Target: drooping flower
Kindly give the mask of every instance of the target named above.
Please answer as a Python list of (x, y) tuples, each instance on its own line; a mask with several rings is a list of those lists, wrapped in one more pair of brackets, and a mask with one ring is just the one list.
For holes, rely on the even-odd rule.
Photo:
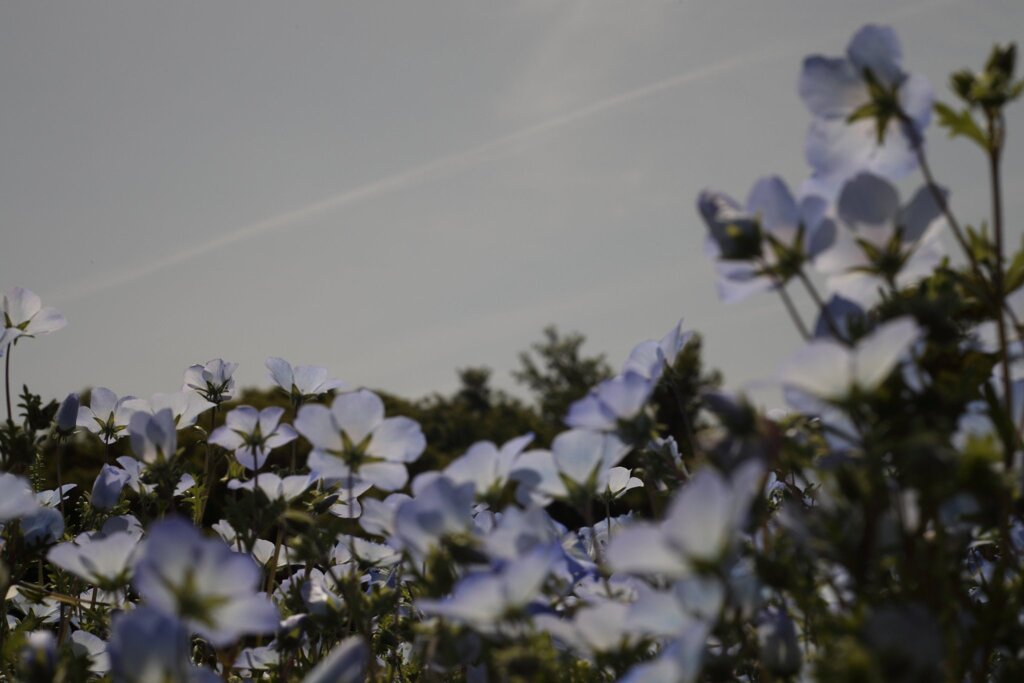
[(419, 458), (426, 446), (425, 438), (418, 424), (409, 418), (401, 417), (384, 418), (384, 404), (377, 395), (364, 389), (358, 391), (337, 395), (330, 408), (318, 404), (302, 406), (295, 421), (295, 427), (314, 447), (308, 459), (308, 466), (316, 474), (327, 480), (344, 483), (351, 478), (366, 480), (383, 491), (393, 491), (403, 487), (409, 477), (405, 465)]
[(232, 398), (236, 386), (232, 375), (239, 364), (228, 362), (218, 358), (209, 361), (202, 365), (192, 365), (186, 370), (184, 375), (183, 390), (191, 390), (196, 392), (208, 401), (214, 404), (219, 404)]
[(250, 471), (260, 470), (271, 451), (289, 443), (298, 437), (292, 426), (279, 423), (285, 409), (278, 407), (269, 407), (261, 410), (248, 406), (241, 406), (227, 413), (224, 425), (214, 430), (208, 441), (233, 452), (237, 461)]
[(844, 181), (860, 171), (868, 171), (893, 179), (903, 178), (917, 167), (916, 148), (923, 143), (923, 133), (931, 118), (933, 95), (931, 86), (923, 75), (905, 73), (901, 65), (902, 53), (896, 32), (890, 27), (866, 25), (851, 38), (845, 57), (810, 56), (804, 60), (798, 87), (800, 96), (814, 117), (806, 141), (806, 158), (814, 172), (804, 188), (826, 197), (833, 197)]
[(614, 431), (618, 428), (620, 420), (625, 421), (631, 420), (639, 414), (647, 403), (656, 386), (656, 382), (633, 371), (629, 371), (601, 382), (584, 397), (571, 405), (565, 421), (568, 426), (573, 428), (598, 431)]
[(166, 408), (153, 415), (141, 411), (133, 414), (129, 423), (129, 433), (133, 452), (137, 458), (148, 464), (170, 460), (175, 454), (177, 447), (177, 430), (171, 410)]
[(55, 416), (54, 422), (57, 433), (61, 438), (65, 438), (71, 435), (74, 431), (77, 424), (77, 420), (79, 409), (79, 395), (76, 393), (69, 393), (61, 403)]
[(171, 517), (158, 522), (151, 527), (140, 556), (134, 568), (133, 586), (150, 607), (180, 618), (192, 629), (218, 647), (234, 643), (241, 635), (271, 633), (277, 629), (279, 617), (277, 609), (265, 594), (256, 591), (261, 581), (261, 572), (251, 557), (233, 551), (219, 539), (204, 537), (199, 530), (181, 518)]

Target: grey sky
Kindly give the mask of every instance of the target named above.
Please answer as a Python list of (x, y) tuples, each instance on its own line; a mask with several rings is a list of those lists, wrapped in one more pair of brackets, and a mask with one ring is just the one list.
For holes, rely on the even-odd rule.
[[(505, 387), (516, 356), (549, 323), (581, 331), (617, 365), (635, 342), (660, 335), (680, 316), (706, 336), (708, 361), (724, 369), (731, 385), (766, 376), (796, 340), (776, 300), (766, 294), (736, 307), (715, 300), (713, 271), (701, 253), (704, 231), (693, 207), (698, 190), (713, 186), (743, 197), (757, 176), (779, 172), (796, 185), (806, 174), (801, 145), (808, 118), (794, 91), (800, 60), (807, 53), (840, 54), (853, 31), (867, 21), (893, 24), (901, 34), (908, 68), (926, 73), (941, 93), (950, 69), (981, 64), (992, 42), (1020, 39), (1024, 7), (1019, 1), (599, 1), (264, 2), (250, 1), (129, 2), (8, 2), (0, 5), (0, 286), (25, 285), (65, 312), (71, 324), (64, 331), (14, 350), (15, 379), (53, 396), (94, 384), (141, 395), (178, 389), (185, 366), (219, 356), (242, 363), (237, 377), (245, 384), (264, 384), (266, 355), (323, 365), (350, 382), (416, 395), (455, 386), (454, 368), (486, 363)], [(954, 206), (971, 223), (984, 214), (984, 165), (965, 142), (947, 142), (932, 129), (935, 171), (954, 189)], [(1006, 179), (1012, 217), (1024, 209), (1024, 115), (1012, 116)]]

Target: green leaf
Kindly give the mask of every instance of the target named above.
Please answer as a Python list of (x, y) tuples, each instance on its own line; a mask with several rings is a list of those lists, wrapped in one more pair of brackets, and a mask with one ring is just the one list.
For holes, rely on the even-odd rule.
[(1007, 269), (1005, 276), (1005, 289), (1007, 293), (1011, 293), (1024, 285), (1024, 249), (1021, 249), (1013, 258)]
[(983, 149), (988, 149), (989, 144), (988, 138), (976, 122), (968, 109), (958, 112), (944, 103), (939, 102), (935, 103), (935, 110), (939, 118), (939, 125), (947, 129), (950, 138), (961, 136), (971, 139)]

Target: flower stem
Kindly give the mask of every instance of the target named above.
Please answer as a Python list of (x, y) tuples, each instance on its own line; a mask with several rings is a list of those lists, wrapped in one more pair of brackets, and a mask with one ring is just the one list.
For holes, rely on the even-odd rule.
[(13, 346), (13, 341), (7, 344), (5, 363), (5, 383), (6, 403), (7, 421), (13, 424), (12, 404), (11, 400), (10, 379), (10, 362)]
[(805, 324), (802, 320), (792, 300), (785, 290), (783, 283), (779, 282), (776, 288), (781, 298), (790, 317), (804, 341), (809, 341), (811, 336)]

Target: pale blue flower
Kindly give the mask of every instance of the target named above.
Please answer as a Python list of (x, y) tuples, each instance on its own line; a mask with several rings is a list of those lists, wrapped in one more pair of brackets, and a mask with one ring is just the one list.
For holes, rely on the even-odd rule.
[(33, 493), (32, 488), (28, 481), (22, 477), (8, 473), (0, 473), (0, 522), (5, 522), (23, 517), (36, 511), (39, 506)]
[(622, 369), (622, 373), (632, 372), (648, 379), (655, 383), (659, 380), (666, 367), (671, 368), (675, 363), (678, 356), (693, 336), (693, 331), (682, 331), (683, 320), (679, 320), (659, 341), (647, 340), (635, 346), (631, 351)]
[(371, 655), (370, 649), (361, 636), (351, 636), (338, 643), (324, 659), (303, 679), (303, 683), (360, 683), (365, 680), (365, 670), (368, 659)]
[(128, 429), (133, 452), (138, 459), (148, 464), (169, 460), (175, 455), (177, 447), (177, 429), (172, 412), (168, 407), (153, 415), (141, 411), (134, 413), (131, 418)]
[(439, 547), (444, 540), (469, 534), (473, 524), (472, 509), (474, 498), (474, 486), (471, 481), (457, 486), (444, 476), (434, 479), (416, 493), (415, 498), (400, 505), (396, 512), (394, 527), (395, 546), (403, 548), (419, 560), (423, 560), (431, 550)]
[(711, 467), (703, 467), (682, 488), (672, 501), (663, 520), (657, 524), (637, 523), (617, 534), (611, 539), (607, 552), (608, 563), (617, 571), (644, 574), (659, 574), (671, 577), (686, 577), (697, 571), (699, 565), (718, 562), (731, 551), (746, 520), (752, 500), (760, 493), (760, 484), (763, 477), (763, 467), (754, 460), (739, 467), (728, 480)]
[(64, 437), (70, 436), (73, 433), (76, 426), (79, 407), (79, 395), (76, 393), (69, 393), (61, 403), (55, 416), (54, 421), (58, 434)]
[(28, 545), (44, 545), (52, 543), (59, 539), (64, 534), (65, 524), (63, 516), (59, 510), (49, 507), (41, 507), (21, 519), (21, 531)]
[(279, 407), (270, 407), (259, 410), (250, 406), (241, 406), (227, 413), (224, 425), (214, 430), (209, 437), (209, 442), (234, 452), (235, 459), (250, 471), (256, 471), (262, 467), (271, 451), (289, 443), (298, 437), (292, 426), (280, 422), (285, 410)]
[(496, 633), (501, 631), (505, 620), (523, 612), (530, 603), (537, 599), (553, 564), (563, 555), (557, 545), (537, 547), (498, 570), (471, 574), (461, 579), (455, 587), (451, 596), (440, 600), (418, 600), (415, 607), (427, 614), (439, 616), (452, 621), (465, 624), (484, 633)]
[(112, 620), (111, 637), (107, 648), (110, 662), (110, 672), (115, 683), (189, 683), (193, 682), (192, 665), (189, 655), (189, 634), (181, 621), (149, 606), (143, 605), (125, 613), (116, 614)]
[(237, 368), (237, 363), (228, 362), (218, 358), (209, 361), (202, 365), (192, 365), (184, 373), (183, 390), (191, 390), (196, 392), (208, 401), (215, 404), (219, 404), (232, 398), (235, 387), (234, 372)]
[(134, 410), (131, 406), (131, 402), (137, 400), (132, 396), (126, 396), (119, 399), (113, 391), (104, 387), (97, 387), (90, 392), (90, 406), (80, 406), (77, 419), (77, 425), (95, 434), (106, 444), (111, 444), (121, 437), (128, 425)]
[(553, 441), (551, 451), (536, 450), (522, 454), (516, 461), (512, 476), (520, 485), (520, 500), (529, 500), (538, 505), (545, 505), (555, 498), (564, 498), (584, 494), (592, 495), (597, 493), (599, 481), (605, 471), (618, 464), (629, 451), (629, 447), (614, 435), (573, 428), (560, 434)]
[[(903, 178), (917, 167), (916, 146), (923, 144), (923, 133), (930, 121), (933, 101), (932, 89), (925, 77), (903, 72), (901, 48), (895, 32), (891, 27), (868, 25), (860, 29), (852, 38), (845, 57), (832, 58), (816, 55), (804, 59), (798, 89), (801, 97), (814, 117), (806, 141), (806, 158), (814, 173), (805, 188), (826, 197), (832, 197), (846, 179), (861, 171), (868, 171), (895, 179)], [(866, 73), (868, 69), (881, 88), (894, 91), (899, 107), (908, 119), (905, 123), (897, 115), (887, 121), (883, 143), (879, 144), (876, 120), (869, 118), (848, 122), (848, 118), (871, 100)]]
[(107, 464), (104, 464), (94, 482), (90, 499), (92, 506), (98, 510), (109, 510), (116, 505), (124, 488), (130, 481), (131, 475), (127, 470)]
[(384, 418), (384, 404), (377, 395), (364, 389), (336, 396), (330, 408), (318, 404), (302, 406), (295, 421), (295, 428), (314, 446), (307, 463), (311, 471), (329, 481), (344, 482), (351, 478), (364, 480), (385, 491), (394, 491), (404, 486), (408, 478), (406, 464), (419, 458), (427, 444), (418, 423), (404, 417)]
[(148, 399), (132, 399), (124, 403), (125, 407), (133, 412), (141, 411), (154, 415), (165, 409), (171, 410), (175, 424), (179, 430), (196, 425), (199, 416), (214, 407), (214, 403), (207, 400), (200, 394), (189, 390), (184, 390), (179, 392), (154, 394)]
[(272, 381), (287, 394), (295, 400), (306, 401), (331, 391), (349, 391), (349, 385), (343, 381), (329, 378), (328, 370), (322, 367), (305, 365), (293, 366), (283, 359), (275, 357), (266, 358), (265, 363)]
[(628, 421), (638, 416), (646, 405), (656, 386), (656, 382), (631, 370), (601, 382), (584, 397), (571, 405), (565, 420), (567, 425), (574, 428), (598, 431), (615, 431), (619, 426), (620, 421)]
[(218, 647), (233, 643), (242, 635), (275, 632), (279, 618), (278, 610), (267, 597), (257, 591), (262, 577), (260, 570), (251, 557), (233, 551), (219, 539), (205, 537), (192, 525), (180, 518), (169, 518), (152, 525), (134, 570), (133, 585), (147, 604), (166, 613), (177, 615), (192, 629)]
[(881, 384), (922, 335), (922, 331), (912, 318), (902, 317), (882, 324), (851, 348), (832, 339), (814, 339), (783, 362), (778, 374), (779, 382), (785, 387), (825, 401), (841, 401), (854, 390), (871, 391)]
[(826, 215), (826, 201), (819, 196), (805, 192), (795, 197), (784, 180), (774, 175), (760, 179), (752, 188), (744, 206), (723, 193), (704, 191), (698, 196), (698, 208), (709, 230), (704, 253), (715, 262), (719, 298), (728, 303), (738, 302), (757, 292), (766, 291), (783, 283), (793, 272), (770, 272), (784, 265), (790, 269), (795, 266), (780, 263), (775, 244), (784, 249), (796, 259), (813, 261), (832, 244), (835, 227)]
[(2, 298), (2, 323), (5, 333), (3, 340), (5, 344), (12, 343), (21, 337), (31, 338), (59, 330), (68, 323), (60, 312), (53, 308), (43, 308), (39, 297), (29, 290), (19, 287), (14, 287), (5, 291)]
[(890, 280), (897, 288), (906, 287), (931, 274), (946, 254), (940, 239), (945, 223), (943, 212), (930, 189), (921, 187), (908, 204), (901, 207), (897, 188), (881, 176), (861, 172), (843, 185), (836, 208), (841, 227), (836, 233), (834, 244), (815, 261), (816, 268), (828, 275), (829, 290), (866, 307), (879, 301), (881, 291)]
[(93, 634), (83, 630), (76, 630), (70, 634), (71, 649), (76, 657), (87, 657), (89, 661), (89, 669), (92, 673), (102, 676), (107, 674), (110, 669), (110, 660), (107, 650), (107, 643)]
[(141, 539), (139, 534), (129, 531), (122, 531), (101, 535), (79, 535), (74, 541), (62, 543), (50, 549), (46, 558), (53, 564), (104, 590), (112, 591), (127, 584), (130, 577), (133, 561)]

